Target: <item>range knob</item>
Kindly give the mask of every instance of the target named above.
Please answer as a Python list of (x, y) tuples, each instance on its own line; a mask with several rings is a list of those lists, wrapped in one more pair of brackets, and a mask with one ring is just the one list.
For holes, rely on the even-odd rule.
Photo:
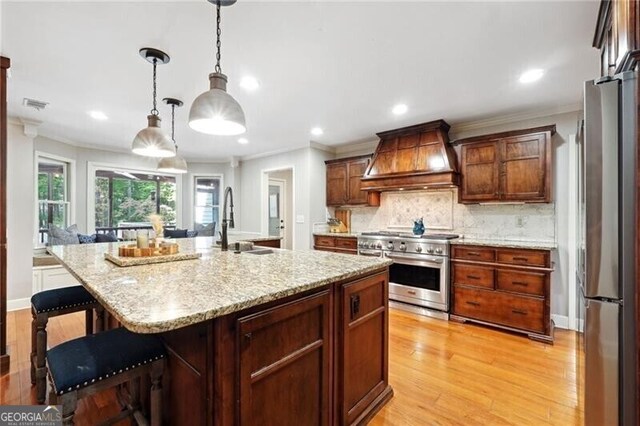
[(359, 248), (363, 248), (364, 246), (364, 242), (360, 241), (359, 243), (358, 241), (358, 246)]
[(442, 254), (443, 251), (442, 248), (436, 248), (435, 251), (437, 254)]
[(399, 249), (400, 251), (405, 252), (407, 249), (406, 245), (404, 244), (406, 243), (401, 243)]
[(428, 253), (431, 254), (432, 254), (434, 250), (433, 249), (432, 247), (428, 247), (427, 250)]
[(376, 242), (375, 248), (380, 250), (381, 248), (382, 250), (382, 245), (379, 241), (377, 244)]
[(415, 250), (417, 253), (421, 253), (422, 251), (422, 246), (420, 246), (418, 245), (415, 249)]
[(388, 242), (386, 246), (388, 250), (392, 250), (394, 249), (394, 245), (393, 242)]

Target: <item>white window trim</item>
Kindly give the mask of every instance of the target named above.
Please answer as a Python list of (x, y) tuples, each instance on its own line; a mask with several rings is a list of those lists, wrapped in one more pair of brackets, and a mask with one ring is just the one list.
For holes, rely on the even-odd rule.
[(181, 227), (182, 223), (182, 174), (176, 174), (161, 172), (156, 169), (146, 168), (138, 168), (124, 167), (113, 164), (94, 162), (87, 162), (87, 219), (86, 217), (87, 234), (91, 234), (95, 233), (95, 175), (97, 170), (120, 171), (131, 173), (143, 173), (174, 177), (176, 181), (176, 227)]
[(43, 158), (67, 164), (67, 201), (69, 204), (69, 222), (68, 226), (76, 223), (76, 160), (42, 151), (34, 151), (34, 179), (33, 183), (34, 199), (33, 247), (36, 249), (46, 247), (39, 242), (39, 231), (38, 233), (39, 217), (38, 186), (38, 168), (39, 158)]
[[(224, 193), (224, 174), (193, 174), (190, 183), (190, 208), (192, 211), (189, 229), (195, 230), (196, 207), (195, 202), (196, 180), (199, 178), (218, 178), (220, 181), (220, 187), (219, 200), (222, 200)], [(222, 212), (222, 202), (219, 205), (219, 213), (221, 218)], [(217, 223), (215, 228), (220, 229), (221, 224)]]

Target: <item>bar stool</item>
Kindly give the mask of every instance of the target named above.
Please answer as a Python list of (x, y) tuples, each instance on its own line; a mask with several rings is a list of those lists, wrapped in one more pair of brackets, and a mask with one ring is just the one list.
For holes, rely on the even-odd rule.
[[(36, 385), (37, 400), (39, 404), (45, 403), (46, 391), (46, 370), (45, 359), (47, 348), (47, 332), (46, 328), (49, 318), (66, 314), (82, 311), (86, 311), (86, 334), (90, 334), (94, 331), (98, 332), (103, 330), (104, 309), (83, 286), (73, 286), (45, 291), (34, 294), (31, 299), (32, 316), (31, 372), (31, 383)], [(97, 315), (95, 331), (93, 327), (93, 312), (94, 308)]]
[(161, 339), (154, 335), (135, 334), (123, 328), (119, 328), (78, 338), (58, 345), (47, 352), (48, 375), (51, 386), (49, 397), (49, 405), (62, 405), (62, 417), (63, 425), (72, 425), (78, 400), (101, 391), (127, 382), (131, 383), (130, 387), (131, 401), (126, 410), (104, 423), (111, 424), (122, 419), (140, 414), (140, 378), (147, 374), (151, 377), (150, 404), (150, 426), (160, 426), (162, 422), (162, 388), (161, 384), (166, 350)]

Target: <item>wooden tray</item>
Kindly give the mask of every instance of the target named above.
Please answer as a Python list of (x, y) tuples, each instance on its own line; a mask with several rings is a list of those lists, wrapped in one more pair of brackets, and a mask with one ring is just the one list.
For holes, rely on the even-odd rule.
[(163, 255), (158, 255), (134, 257), (119, 256), (109, 253), (104, 254), (105, 259), (110, 261), (118, 266), (123, 267), (145, 265), (160, 263), (170, 262), (174, 261), (191, 260), (200, 258), (202, 254), (200, 253), (179, 253)]
[(119, 246), (118, 251), (118, 257), (138, 257), (161, 256), (177, 254), (179, 252), (179, 248), (178, 244), (164, 244), (158, 245), (154, 243), (150, 243), (148, 248), (138, 248), (136, 244)]

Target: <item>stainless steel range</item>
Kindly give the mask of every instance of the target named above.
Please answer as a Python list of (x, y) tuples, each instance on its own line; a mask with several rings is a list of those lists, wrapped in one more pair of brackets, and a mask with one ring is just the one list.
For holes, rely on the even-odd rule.
[(410, 234), (385, 231), (361, 233), (358, 239), (358, 255), (385, 257), (395, 261), (390, 268), (389, 297), (391, 301), (390, 305), (426, 315), (444, 319), (448, 319), (450, 278), (450, 240), (459, 236), (451, 234), (425, 234), (421, 236)]

